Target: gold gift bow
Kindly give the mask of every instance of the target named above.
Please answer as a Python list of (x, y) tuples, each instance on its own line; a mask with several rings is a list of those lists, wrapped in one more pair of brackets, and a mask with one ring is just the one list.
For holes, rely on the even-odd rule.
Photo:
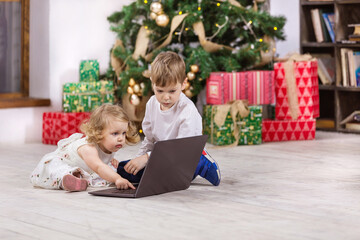
[(213, 145), (214, 139), (213, 141), (214, 123), (219, 127), (223, 126), (225, 122), (229, 110), (233, 121), (234, 129), (233, 133), (235, 137), (235, 142), (228, 146), (237, 146), (240, 136), (240, 130), (237, 125), (236, 120), (237, 114), (239, 114), (241, 118), (247, 117), (249, 115), (250, 111), (248, 108), (248, 101), (246, 100), (235, 100), (223, 105), (217, 105), (216, 108), (216, 114), (215, 111), (215, 106), (212, 106), (211, 119), (211, 142)]
[(288, 101), (289, 105), (289, 109), (291, 117), (294, 120), (298, 119), (299, 109), (298, 97), (297, 92), (295, 74), (295, 69), (294, 62), (307, 61), (313, 61), (314, 59), (310, 54), (306, 54), (302, 55), (295, 53), (290, 56), (284, 63), (284, 68), (286, 84)]

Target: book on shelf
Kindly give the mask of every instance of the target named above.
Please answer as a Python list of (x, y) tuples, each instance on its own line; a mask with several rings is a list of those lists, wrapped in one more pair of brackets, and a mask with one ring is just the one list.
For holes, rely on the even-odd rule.
[(353, 54), (355, 53), (351, 49), (346, 52), (347, 56), (348, 65), (349, 81), (349, 86), (353, 87), (356, 86), (356, 77), (355, 72), (354, 59)]
[(310, 10), (311, 14), (311, 17), (314, 31), (316, 40), (316, 42), (324, 42), (324, 38), (321, 25), (320, 12), (318, 8), (315, 8)]
[(348, 24), (348, 27), (354, 27), (354, 30), (352, 34), (348, 35), (348, 39), (351, 41), (360, 41), (360, 24)]
[(334, 13), (329, 13), (323, 12), (322, 15), (324, 23), (325, 23), (326, 29), (330, 37), (331, 41), (331, 42), (335, 43), (335, 34), (334, 30), (335, 26), (335, 17)]
[(348, 56), (347, 52), (351, 50), (352, 49), (345, 48), (341, 48), (340, 51), (341, 59), (341, 63), (342, 81), (342, 85), (345, 87), (349, 86), (349, 67)]
[(360, 41), (360, 35), (349, 35), (348, 37), (349, 41), (353, 41), (358, 42)]
[(335, 128), (335, 121), (332, 119), (316, 119), (316, 128), (326, 128), (328, 129)]
[(334, 84), (335, 80), (335, 58), (328, 54), (318, 54), (320, 55), (316, 55), (316, 56), (318, 63), (318, 74), (321, 81), (323, 85), (330, 85)]
[(345, 128), (348, 129), (355, 130), (359, 130), (360, 132), (360, 110), (356, 110), (348, 116), (343, 120), (340, 123), (340, 125), (345, 125)]
[(353, 54), (354, 66), (355, 72), (356, 86), (359, 87), (360, 87), (360, 51), (355, 51)]
[(329, 13), (322, 9), (316, 8), (310, 10), (311, 14), (311, 18), (314, 31), (316, 40), (318, 42), (335, 42), (334, 25), (334, 13)]
[(360, 87), (360, 51), (355, 51), (351, 49), (347, 48), (341, 48), (340, 52), (341, 56), (341, 60), (342, 80), (342, 85), (346, 87), (348, 86), (353, 87)]
[(345, 126), (346, 129), (355, 130), (360, 131), (360, 123), (346, 123)]

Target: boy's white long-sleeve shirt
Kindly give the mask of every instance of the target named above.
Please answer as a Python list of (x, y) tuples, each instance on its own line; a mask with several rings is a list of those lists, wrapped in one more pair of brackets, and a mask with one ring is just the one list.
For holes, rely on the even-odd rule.
[(143, 155), (152, 151), (152, 150), (156, 141), (201, 135), (202, 135), (202, 119), (197, 109), (194, 104), (185, 94), (181, 93), (179, 101), (172, 106), (169, 110), (162, 111), (160, 108), (160, 104), (156, 99), (155, 95), (150, 98), (146, 105), (145, 116), (142, 123), (142, 127), (145, 137), (137, 156)]

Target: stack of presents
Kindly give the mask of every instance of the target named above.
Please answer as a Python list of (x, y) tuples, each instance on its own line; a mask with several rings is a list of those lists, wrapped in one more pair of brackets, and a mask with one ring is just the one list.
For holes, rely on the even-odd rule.
[(45, 144), (57, 144), (58, 141), (69, 136), (74, 133), (79, 132), (79, 125), (85, 120), (89, 118), (91, 111), (104, 103), (114, 103), (114, 90), (113, 81), (105, 81), (99, 80), (99, 64), (97, 60), (85, 60), (80, 63), (80, 82), (71, 82), (63, 84), (62, 103), (62, 111), (54, 112), (43, 112), (43, 121), (42, 142)]
[(207, 81), (206, 90), (206, 104), (203, 109), (203, 132), (209, 136), (208, 141), (215, 145), (247, 145), (260, 144), (264, 142), (300, 140), (311, 140), (315, 138), (315, 118), (319, 117), (319, 97), (317, 67), (317, 61), (309, 56), (300, 55), (290, 58), (286, 61), (275, 63), (273, 71), (218, 72), (212, 73)]

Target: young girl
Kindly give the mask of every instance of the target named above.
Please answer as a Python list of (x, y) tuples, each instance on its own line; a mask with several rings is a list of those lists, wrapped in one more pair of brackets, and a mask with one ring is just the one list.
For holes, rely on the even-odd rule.
[(117, 188), (122, 189), (135, 188), (132, 184), (118, 174), (108, 165), (113, 158), (116, 152), (127, 143), (137, 143), (140, 139), (135, 127), (121, 107), (116, 105), (107, 104), (103, 104), (92, 113), (90, 119), (81, 125), (80, 129), (86, 136), (80, 133), (76, 133), (65, 139), (59, 140), (57, 150), (45, 155), (32, 173), (31, 177), (31, 181), (34, 186), (50, 189), (63, 189), (69, 191), (82, 191), (86, 190), (88, 186), (107, 186), (111, 183), (115, 183)]

